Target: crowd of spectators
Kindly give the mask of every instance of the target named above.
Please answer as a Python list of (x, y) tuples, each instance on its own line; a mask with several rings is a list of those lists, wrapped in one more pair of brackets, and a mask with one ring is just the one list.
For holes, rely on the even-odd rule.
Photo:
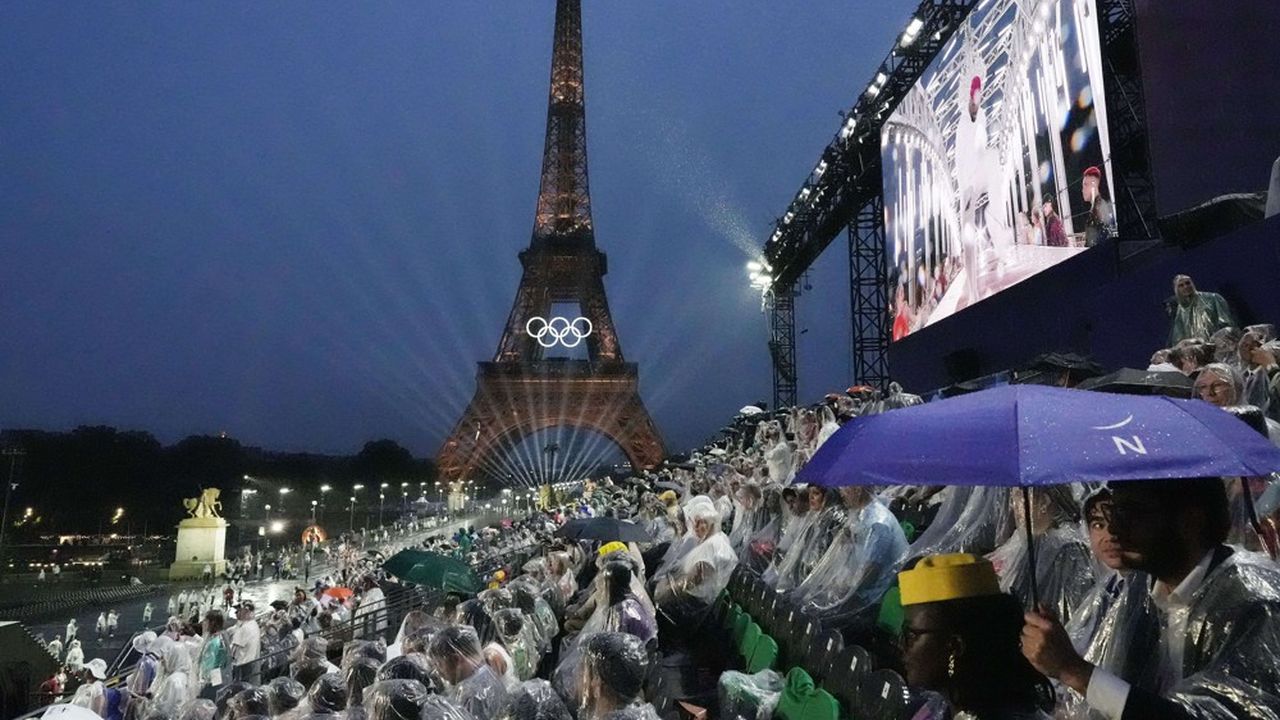
[[(1068, 485), (1030, 490), (1027, 504), (1006, 488), (953, 486), (827, 488), (797, 484), (798, 472), (846, 423), (923, 402), (895, 386), (885, 396), (858, 386), (809, 407), (743, 410), (730, 428), (698, 451), (632, 477), (583, 484), (580, 495), (545, 489), (539, 510), (490, 528), (428, 539), (424, 548), (484, 568), (478, 593), (445, 592), (393, 619), (381, 591), (399, 583), (372, 560), (350, 574), (351, 598), (326, 587), (298, 591), (258, 629), (252, 607), (238, 606), (238, 623), (229, 630), (216, 608), (199, 619), (173, 617), (165, 634), (133, 639), (141, 660), (122, 688), (106, 688), (96, 660), (85, 665), (83, 685), (72, 700), (109, 720), (297, 719), (326, 715), (385, 720), (444, 717), (453, 720), (616, 720), (657, 718), (663, 672), (691, 670), (724, 680), (738, 669), (717, 634), (734, 578), (767, 587), (777, 600), (866, 651), (875, 667), (899, 673), (909, 688), (903, 718), (1280, 718), (1280, 576), (1274, 530), (1280, 517), (1280, 485), (1275, 478), (1211, 478)], [(1232, 410), (1261, 432), (1273, 431), (1279, 406), (1274, 332), (1266, 325), (1234, 330), (1229, 308), (1179, 277), (1171, 347), (1157, 355), (1150, 370), (1184, 373), (1200, 399)], [(644, 540), (569, 533), (569, 521), (630, 521)], [(247, 673), (237, 654), (273, 642)], [(533, 558), (509, 561), (512, 547), (537, 547)], [(773, 706), (762, 701), (751, 720), (767, 718)]]

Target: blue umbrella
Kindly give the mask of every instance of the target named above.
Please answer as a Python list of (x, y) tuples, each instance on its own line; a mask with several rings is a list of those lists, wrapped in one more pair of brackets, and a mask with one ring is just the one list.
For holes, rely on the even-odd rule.
[(1024, 510), (1030, 515), (1029, 487), (1070, 483), (1221, 476), (1259, 476), (1280, 471), (1280, 450), (1238, 418), (1202, 401), (1093, 392), (1029, 385), (998, 387), (950, 399), (854, 419), (829, 438), (797, 476), (796, 482), (828, 486), (859, 485), (953, 485), (1023, 487)]

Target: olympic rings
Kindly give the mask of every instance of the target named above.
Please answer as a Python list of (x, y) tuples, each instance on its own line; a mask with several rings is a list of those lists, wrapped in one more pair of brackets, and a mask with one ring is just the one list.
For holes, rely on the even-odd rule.
[[(535, 316), (526, 321), (526, 333), (543, 347), (548, 349), (560, 345), (566, 348), (573, 348), (578, 346), (582, 340), (591, 335), (594, 327), (588, 318), (578, 317), (572, 320), (562, 317), (554, 317), (549, 320), (539, 316)], [(585, 325), (585, 330), (579, 328), (580, 323)]]

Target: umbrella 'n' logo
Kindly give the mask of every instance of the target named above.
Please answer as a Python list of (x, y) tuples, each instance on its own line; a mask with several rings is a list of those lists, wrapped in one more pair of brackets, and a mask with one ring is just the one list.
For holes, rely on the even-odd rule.
[[(1134, 435), (1131, 440), (1112, 434), (1111, 438), (1119, 454), (1123, 455), (1127, 454), (1126, 450), (1131, 451), (1137, 454), (1146, 455), (1147, 451), (1140, 437)], [(1131, 414), (1123, 420), (1110, 425), (1098, 426), (1092, 426), (1096, 430), (1115, 430), (1126, 426), (1133, 421), (1134, 416)]]

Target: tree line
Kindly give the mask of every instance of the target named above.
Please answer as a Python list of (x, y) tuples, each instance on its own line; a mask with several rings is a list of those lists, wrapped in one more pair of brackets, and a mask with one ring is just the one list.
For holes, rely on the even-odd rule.
[[(274, 452), (241, 444), (237, 439), (223, 436), (192, 435), (168, 447), (149, 433), (104, 426), (82, 426), (68, 432), (9, 430), (0, 432), (0, 446), (21, 450), (14, 463), (14, 482), (9, 511), (9, 530), (16, 535), (131, 532), (169, 533), (184, 514), (181, 498), (197, 496), (202, 488), (221, 488), (225, 516), (232, 517), (239, 511), (240, 487), (256, 487), (264, 503), (282, 486), (291, 489), (283, 504), (295, 518), (310, 513), (310, 500), (320, 497), (320, 486), (330, 484), (329, 503), (344, 504), (353, 484), (361, 482), (374, 489), (386, 481), (399, 499), (401, 482), (413, 483), (415, 497), (418, 482), (432, 483), (437, 477), (433, 461), (415, 457), (392, 439), (370, 440), (353, 456)], [(9, 478), (9, 455), (0, 469), (0, 483)]]

